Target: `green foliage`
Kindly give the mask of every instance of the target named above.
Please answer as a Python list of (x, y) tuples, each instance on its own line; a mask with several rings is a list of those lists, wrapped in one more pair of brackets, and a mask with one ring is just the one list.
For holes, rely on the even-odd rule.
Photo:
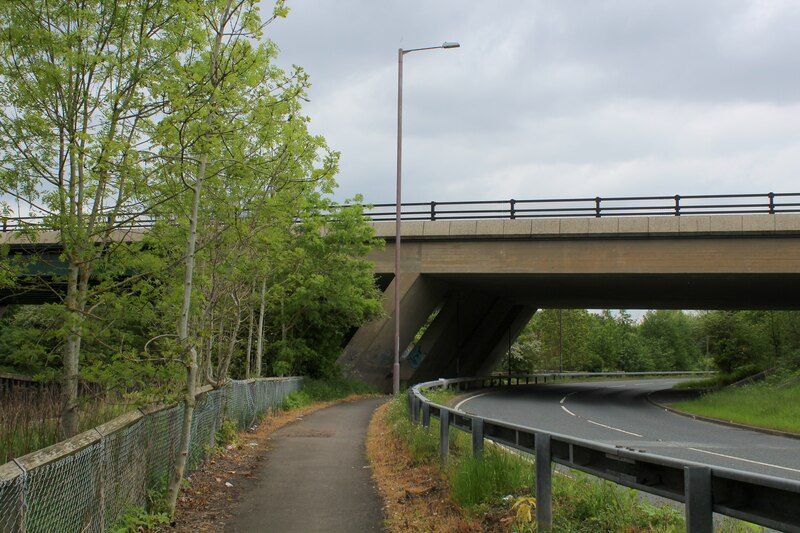
[(731, 387), (707, 394), (698, 399), (675, 403), (676, 408), (696, 414), (761, 427), (800, 433), (800, 406), (796, 400), (800, 395), (800, 373), (792, 372), (784, 372), (767, 378), (759, 382), (738, 387)]
[(291, 393), (283, 400), (281, 408), (285, 410), (294, 409), (322, 401), (330, 401), (356, 395), (376, 394), (377, 392), (375, 388), (362, 382), (341, 377), (332, 377), (334, 378), (316, 379), (310, 378), (304, 379), (302, 388)]
[(171, 520), (169, 514), (164, 512), (155, 513), (151, 513), (140, 507), (134, 507), (129, 509), (117, 525), (111, 529), (116, 533), (153, 533), (161, 531), (161, 526), (165, 526), (169, 524)]
[(515, 455), (489, 446), (480, 457), (476, 458), (468, 455), (461, 460), (451, 462), (449, 477), (454, 500), (467, 509), (472, 509), (485, 504), (499, 504), (509, 495), (520, 495), (532, 490), (534, 486), (534, 469), (530, 463)]
[(217, 446), (222, 447), (237, 443), (239, 438), (238, 435), (238, 430), (237, 421), (230, 419), (224, 419), (216, 432), (215, 439)]
[(682, 514), (677, 510), (668, 506), (655, 506), (641, 499), (636, 491), (619, 486), (607, 481), (594, 479), (582, 474), (573, 472), (567, 477), (559, 476), (554, 479), (554, 530), (568, 532), (623, 531), (680, 532), (686, 530)]
[[(512, 372), (520, 373), (559, 369), (559, 345), (563, 345), (564, 371), (670, 371), (719, 369), (725, 374), (745, 376), (770, 367), (800, 368), (800, 313), (793, 311), (709, 311), (698, 313), (669, 310), (651, 310), (637, 323), (623, 310), (616, 314), (606, 310), (593, 315), (584, 310), (562, 310), (562, 334), (559, 330), (559, 310), (546, 309), (537, 312), (512, 347)], [(506, 372), (508, 363), (505, 357), (498, 364), (496, 371)]]
[(397, 396), (390, 404), (388, 411), (388, 422), (394, 434), (408, 445), (413, 464), (429, 464), (438, 459), (439, 435), (439, 426), (437, 421), (432, 420), (430, 427), (426, 428), (419, 424), (414, 424), (409, 420), (407, 403), (403, 396)]
[[(611, 483), (577, 473), (562, 475), (556, 474), (553, 479), (554, 530), (567, 532), (628, 531), (677, 532), (686, 530), (682, 513), (669, 506), (657, 507), (642, 500), (636, 492)], [(535, 531), (536, 523), (524, 519), (519, 512), (524, 502), (523, 515), (535, 505), (535, 496), (531, 492), (535, 486), (534, 463), (497, 447), (486, 447), (482, 458), (472, 458), (469, 446), (470, 439), (461, 431), (450, 429), (451, 451), (445, 471), (455, 501), (473, 514), (495, 512), (502, 515), (512, 509), (516, 514), (515, 526), (517, 531)], [(407, 402), (404, 395), (395, 398), (389, 405), (387, 420), (394, 435), (407, 444), (414, 464), (438, 464), (439, 425), (434, 418), (429, 429), (409, 422)]]

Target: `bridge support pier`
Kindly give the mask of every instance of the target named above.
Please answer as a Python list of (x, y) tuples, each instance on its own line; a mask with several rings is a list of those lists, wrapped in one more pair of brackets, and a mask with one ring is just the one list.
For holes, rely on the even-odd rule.
[[(401, 278), (401, 351), (406, 349), (434, 311), (439, 311), (415, 346), (401, 357), (401, 381), (406, 385), (443, 377), (488, 374), (507, 353), (509, 346), (516, 338), (536, 311), (532, 308), (475, 291), (461, 290), (433, 277), (408, 273)], [(394, 323), (391, 314), (394, 307), (394, 286), (393, 281), (385, 291), (384, 306), (386, 318), (375, 321), (360, 328), (345, 348), (338, 361), (346, 375), (366, 381), (386, 391), (391, 390)]]
[[(383, 302), (385, 317), (362, 326), (349, 341), (338, 361), (345, 375), (363, 380), (385, 391), (392, 391), (392, 377), (394, 329), (393, 313), (394, 305), (394, 279), (385, 290)], [(435, 279), (413, 273), (401, 275), (401, 321), (400, 342), (401, 352), (412, 343), (414, 337), (434, 310), (441, 304), (447, 291), (447, 285)], [(401, 360), (401, 380), (405, 381), (409, 380), (411, 368), (406, 361)]]
[(411, 382), (420, 382), (445, 377), (474, 376), (489, 373), (508, 351), (509, 344), (514, 341), (533, 315), (534, 309), (481, 293), (456, 291), (449, 295), (436, 318), (422, 337), (415, 351), (421, 359), (411, 377)]

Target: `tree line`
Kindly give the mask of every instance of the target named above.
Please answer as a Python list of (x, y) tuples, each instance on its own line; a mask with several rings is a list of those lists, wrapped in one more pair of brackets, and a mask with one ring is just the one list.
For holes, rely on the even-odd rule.
[(777, 367), (800, 368), (800, 311), (714, 311), (692, 312), (673, 310), (649, 310), (638, 322), (625, 310), (613, 313), (609, 310), (593, 313), (583, 309), (548, 309), (538, 311), (512, 347), (510, 357), (499, 364), (498, 370), (507, 371), (510, 365), (512, 372), (528, 372), (556, 370), (597, 372), (604, 371), (623, 371), (634, 372), (657, 371), (718, 370), (726, 374), (746, 374)]
[[(230, 378), (293, 373), (323, 375), (332, 373), (343, 333), (381, 311), (366, 252), (377, 245), (358, 208), (338, 208), (330, 202), (340, 155), (310, 131), (301, 107), (311, 82), (301, 67), (283, 70), (273, 63), (279, 48), (265, 35), (269, 25), (289, 12), (281, 0), (263, 20), (256, 0), (84, 0), (80, 2), (17, 1), (0, 3), (0, 196), (3, 217), (40, 216), (58, 235), (65, 275), (37, 279), (44, 286), (57, 288), (58, 305), (8, 307), (0, 328), (0, 367), (59, 378), (63, 400), (62, 425), (64, 436), (76, 434), (80, 379), (157, 396), (181, 395), (185, 401), (183, 443), (168, 492), (174, 506), (187, 452), (195, 391), (204, 382), (219, 386)], [(32, 260), (12, 256), (4, 249), (0, 284), (35, 283), (25, 269)], [(140, 220), (154, 221), (154, 227), (140, 240), (125, 239)], [(23, 228), (16, 237), (36, 242), (39, 227)]]

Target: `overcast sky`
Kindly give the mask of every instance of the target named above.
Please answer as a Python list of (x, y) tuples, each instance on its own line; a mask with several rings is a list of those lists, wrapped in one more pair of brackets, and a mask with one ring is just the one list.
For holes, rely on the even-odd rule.
[(331, 147), (342, 152), (339, 200), (361, 192), (369, 203), (394, 202), (396, 131), (397, 49), (437, 45), (445, 41), (460, 41), (461, 49), (415, 52), (404, 57), (404, 197), (405, 201), (515, 199), (654, 194), (707, 194), (799, 191), (800, 167), (800, 4), (797, 0), (537, 1), (474, 2), (453, 0), (290, 0), (290, 15), (268, 27), (266, 34), (280, 46), (279, 65), (299, 64), (311, 75), (310, 103), (304, 105), (314, 133), (323, 135)]

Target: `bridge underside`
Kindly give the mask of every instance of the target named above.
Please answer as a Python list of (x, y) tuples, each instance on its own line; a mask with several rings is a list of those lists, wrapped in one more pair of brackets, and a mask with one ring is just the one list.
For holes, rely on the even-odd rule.
[[(482, 374), (492, 370), (538, 308), (709, 309), (800, 309), (800, 237), (793, 235), (748, 237), (741, 235), (681, 239), (672, 237), (653, 238), (485, 239), (426, 238), (403, 243), (401, 286), (401, 380), (408, 384), (439, 378)], [(339, 360), (347, 374), (358, 377), (386, 390), (392, 389), (394, 284), (391, 280), (393, 247), (390, 241), (383, 252), (373, 255), (376, 271), (386, 287), (384, 302), (385, 318), (364, 326), (353, 336)]]

